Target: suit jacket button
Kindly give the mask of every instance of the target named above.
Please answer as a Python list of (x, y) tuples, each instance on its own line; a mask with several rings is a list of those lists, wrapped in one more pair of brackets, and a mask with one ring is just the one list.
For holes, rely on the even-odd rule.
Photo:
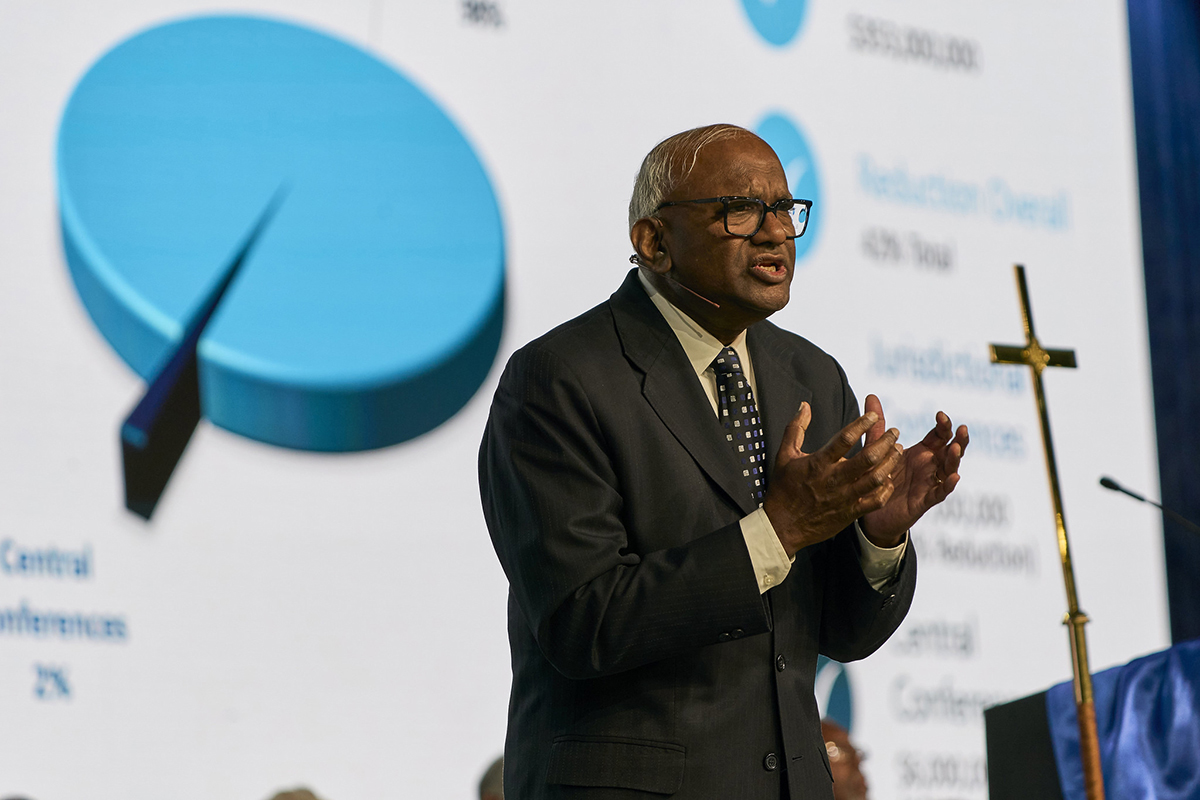
[(737, 639), (741, 639), (744, 635), (744, 631), (739, 628), (732, 631), (732, 638)]
[(726, 632), (722, 632), (718, 637), (718, 642), (725, 642), (730, 641), (731, 637), (730, 633)]
[(775, 771), (778, 767), (778, 756), (774, 753), (768, 753), (763, 760), (763, 767), (766, 771), (771, 772)]
[(776, 660), (776, 668), (778, 672), (783, 672), (786, 668), (786, 660), (783, 654), (778, 654)]

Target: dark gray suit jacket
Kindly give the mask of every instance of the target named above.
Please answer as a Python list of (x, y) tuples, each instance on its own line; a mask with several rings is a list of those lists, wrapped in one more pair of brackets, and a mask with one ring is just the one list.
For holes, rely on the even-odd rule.
[[(882, 594), (870, 588), (861, 571), (854, 528), (798, 553), (786, 581), (761, 596), (738, 521), (754, 508), (713, 410), (677, 338), (631, 272), (613, 298), (515, 352), (500, 380), (480, 452), (481, 496), (492, 541), (510, 582), (509, 623), (513, 676), (505, 766), (505, 796), (518, 800), (548, 798), (778, 798), (785, 780), (792, 798), (831, 797), (830, 775), (812, 689), (818, 652), (843, 662), (864, 657), (879, 647), (900, 623), (911, 601), (917, 569), (911, 543), (897, 579)], [(803, 400), (814, 408), (804, 450), (816, 450), (860, 412), (842, 371), (832, 358), (802, 338), (762, 321), (747, 331), (771, 462), (787, 425)]]

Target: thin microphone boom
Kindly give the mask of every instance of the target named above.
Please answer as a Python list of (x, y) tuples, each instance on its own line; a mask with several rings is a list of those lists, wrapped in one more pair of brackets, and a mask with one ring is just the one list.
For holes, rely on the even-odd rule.
[(719, 304), (701, 295), (690, 288), (667, 275), (665, 275), (666, 278), (676, 285), (690, 293), (696, 297), (718, 309), (721, 308)]
[(1184, 517), (1171, 509), (1167, 508), (1160, 504), (1130, 490), (1120, 485), (1113, 479), (1107, 476), (1101, 476), (1099, 482), (1102, 487), (1125, 494), (1137, 500), (1159, 508), (1163, 513), (1176, 522), (1196, 534), (1200, 534), (1200, 526)]
[[(679, 287), (690, 293), (701, 300), (719, 309), (721, 306), (717, 303), (707, 298), (671, 277), (668, 273), (662, 276)], [(639, 256), (635, 254), (630, 256), (629, 261), (634, 264), (640, 267), (648, 266), (641, 261)]]

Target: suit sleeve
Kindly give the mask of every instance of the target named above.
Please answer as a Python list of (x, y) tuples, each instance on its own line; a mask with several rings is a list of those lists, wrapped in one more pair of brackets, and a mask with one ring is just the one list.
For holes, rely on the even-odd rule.
[[(865, 658), (882, 646), (904, 619), (913, 598), (916, 578), (916, 553), (910, 538), (897, 576), (878, 591), (871, 586), (862, 570), (857, 531), (852, 524), (827, 543), (826, 558), (827, 570), (822, 607), (820, 652), (832, 659), (843, 662)], [(843, 384), (843, 426), (860, 416), (858, 403), (839, 364), (838, 368)]]
[(739, 523), (679, 538), (687, 544), (649, 553), (633, 552), (622, 519), (623, 497), (602, 430), (584, 387), (563, 359), (544, 350), (532, 349), (515, 354), (497, 388), (480, 452), (479, 469), (482, 502), (491, 537), (517, 603), (544, 656), (568, 678), (586, 678), (616, 673), (719, 642), (768, 631), (769, 624)]

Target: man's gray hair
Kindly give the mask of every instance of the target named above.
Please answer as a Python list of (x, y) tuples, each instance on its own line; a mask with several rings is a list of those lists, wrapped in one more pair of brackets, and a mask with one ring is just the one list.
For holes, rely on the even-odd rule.
[(637, 175), (629, 207), (629, 223), (630, 231), (639, 219), (653, 216), (666, 196), (688, 177), (694, 168), (700, 152), (707, 145), (746, 134), (753, 135), (746, 129), (731, 124), (716, 124), (696, 128), (674, 135), (658, 143), (646, 156)]

